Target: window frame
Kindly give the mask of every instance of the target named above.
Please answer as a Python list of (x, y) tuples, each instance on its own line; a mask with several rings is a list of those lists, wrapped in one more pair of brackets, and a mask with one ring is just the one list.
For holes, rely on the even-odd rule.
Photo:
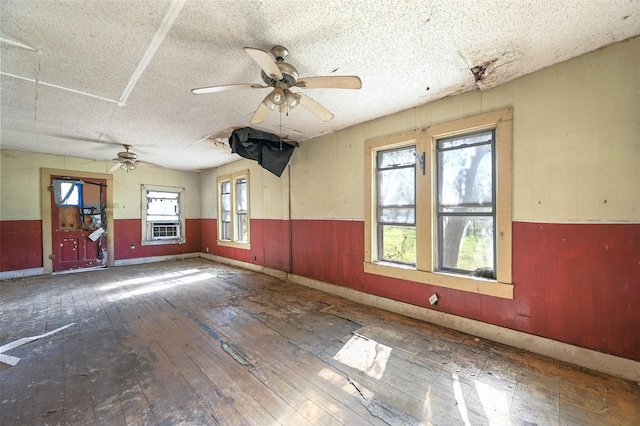
[[(142, 246), (151, 245), (182, 244), (186, 242), (186, 230), (185, 225), (186, 217), (185, 188), (150, 185), (143, 185), (141, 187), (141, 239), (140, 243)], [(156, 238), (153, 237), (153, 223), (166, 223), (169, 221), (151, 221), (147, 219), (148, 199), (149, 192), (161, 192), (178, 194), (179, 222), (178, 231), (179, 235), (175, 238), (160, 237)]]
[[(231, 247), (249, 250), (251, 247), (251, 230), (250, 187), (250, 174), (248, 169), (233, 173), (219, 176), (216, 180), (217, 202), (218, 206), (217, 211), (218, 222), (217, 231), (217, 244), (221, 246)], [(247, 219), (247, 241), (240, 240), (239, 222), (238, 217), (242, 214), (238, 212), (237, 198), (237, 184), (242, 179), (246, 179), (247, 209), (245, 214)], [(230, 225), (231, 239), (221, 239), (223, 226), (222, 217), (222, 185), (229, 182), (230, 188), (230, 195), (231, 217)]]
[[(365, 141), (365, 236), (364, 271), (367, 273), (509, 299), (513, 299), (512, 266), (512, 107), (433, 125), (426, 128)], [(496, 279), (488, 279), (437, 270), (437, 227), (436, 146), (437, 140), (491, 129), (495, 129), (495, 213), (496, 217), (495, 236)], [(419, 156), (424, 153), (425, 174), (418, 163), (416, 169), (416, 235), (427, 235), (429, 238), (416, 238), (416, 266), (381, 261), (377, 260), (376, 161), (377, 152), (414, 145)]]

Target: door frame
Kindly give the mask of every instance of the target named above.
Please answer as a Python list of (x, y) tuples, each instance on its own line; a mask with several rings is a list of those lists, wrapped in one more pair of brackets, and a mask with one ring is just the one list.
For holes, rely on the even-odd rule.
[(113, 175), (100, 173), (60, 169), (41, 168), (41, 201), (43, 264), (43, 274), (51, 274), (53, 271), (53, 262), (49, 257), (52, 253), (52, 240), (51, 194), (48, 188), (52, 185), (51, 180), (52, 176), (68, 176), (74, 178), (101, 179), (106, 180), (106, 197), (107, 221), (108, 225), (107, 232), (107, 254), (108, 252), (107, 266), (114, 266), (114, 234), (113, 230), (114, 226), (113, 215)]

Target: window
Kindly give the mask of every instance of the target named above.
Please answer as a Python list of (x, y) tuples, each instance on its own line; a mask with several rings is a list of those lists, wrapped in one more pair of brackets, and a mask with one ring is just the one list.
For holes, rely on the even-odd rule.
[(231, 218), (232, 214), (231, 207), (231, 181), (224, 181), (220, 183), (220, 232), (219, 230), (220, 240), (232, 240), (231, 231)]
[(467, 291), (507, 298), (514, 297), (511, 282), (511, 168), (512, 109), (507, 109), (431, 126), (425, 129), (368, 141), (366, 147), (365, 272)]
[(377, 167), (376, 171), (377, 179), (376, 191), (377, 199), (377, 217), (378, 259), (388, 261), (415, 265), (415, 240), (416, 236), (415, 217), (415, 146), (410, 147), (381, 151), (377, 155)]
[(217, 180), (218, 192), (218, 244), (228, 246), (246, 249), (250, 249), (250, 225), (249, 202), (249, 170), (245, 170), (231, 175), (220, 176)]
[(494, 278), (495, 264), (494, 252), (495, 248), (494, 234), (495, 222), (494, 191), (495, 187), (494, 176), (494, 130), (436, 140), (437, 206), (437, 238), (436, 242), (438, 265), (437, 270)]
[(186, 241), (184, 234), (185, 223), (184, 206), (184, 188), (160, 187), (156, 186), (142, 185), (142, 245), (172, 244), (183, 243)]

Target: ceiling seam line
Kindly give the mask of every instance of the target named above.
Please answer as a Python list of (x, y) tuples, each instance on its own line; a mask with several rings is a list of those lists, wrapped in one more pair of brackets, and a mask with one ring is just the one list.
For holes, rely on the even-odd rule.
[(141, 76), (150, 62), (174, 23), (187, 0), (174, 0), (165, 15), (161, 24), (131, 77), (124, 90), (118, 102), (118, 106), (124, 106), (127, 100)]
[(0, 71), (0, 75), (6, 76), (35, 83), (39, 85), (47, 86), (78, 94), (90, 97), (109, 102), (117, 104), (118, 101), (81, 91), (58, 85), (50, 83), (44, 82), (43, 81), (21, 76)]
[(21, 42), (13, 40), (3, 37), (0, 36), (0, 43), (4, 43), (28, 50), (38, 53), (40, 52), (37, 48)]

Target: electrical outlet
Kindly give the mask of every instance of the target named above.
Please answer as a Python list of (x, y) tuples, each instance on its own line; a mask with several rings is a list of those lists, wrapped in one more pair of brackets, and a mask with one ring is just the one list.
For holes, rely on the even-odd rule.
[(438, 301), (438, 298), (436, 294), (434, 293), (433, 295), (429, 297), (429, 301), (431, 305), (437, 305)]

